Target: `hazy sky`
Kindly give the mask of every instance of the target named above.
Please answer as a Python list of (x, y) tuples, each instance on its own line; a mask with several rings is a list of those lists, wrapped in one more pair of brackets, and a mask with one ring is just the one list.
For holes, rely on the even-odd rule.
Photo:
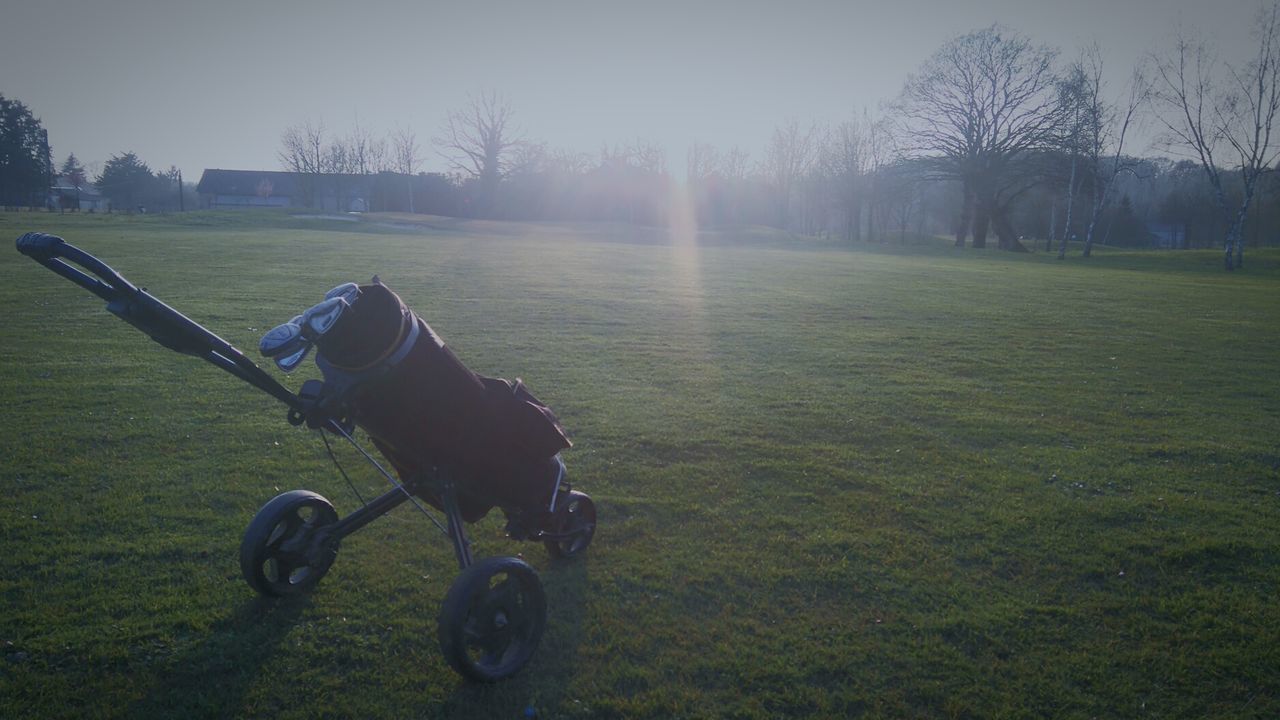
[(449, 4), (421, 1), (70, 0), (54, 4), (17, 0), (0, 12), (0, 94), (25, 102), (47, 127), (58, 164), (72, 151), (94, 171), (113, 154), (133, 150), (155, 170), (177, 165), (194, 182), (203, 168), (280, 169), (277, 153), (282, 130), (291, 125), (322, 120), (332, 133), (346, 133), (356, 121), (380, 135), (399, 126), (411, 128), (427, 151), (423, 170), (443, 170), (444, 162), (428, 148), (447, 111), (465, 104), (468, 93), (489, 89), (508, 96), (525, 137), (582, 152), (642, 139), (667, 147), (669, 169), (683, 176), (686, 148), (694, 141), (748, 150), (755, 161), (774, 127), (790, 119), (831, 123), (896, 96), (907, 76), (950, 37), (997, 21), (1068, 53), (1094, 39), (1104, 48), (1118, 85), (1138, 56), (1166, 45), (1175, 22), (1208, 35), (1228, 54), (1247, 46), (1256, 0), (686, 0), (461, 0)]

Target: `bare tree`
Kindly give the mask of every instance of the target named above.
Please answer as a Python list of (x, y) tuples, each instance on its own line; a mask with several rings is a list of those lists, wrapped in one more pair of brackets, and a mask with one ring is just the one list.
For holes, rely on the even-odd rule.
[(749, 171), (750, 163), (749, 153), (738, 146), (735, 146), (725, 153), (720, 163), (721, 174), (728, 180), (732, 182), (740, 182), (746, 179)]
[(388, 168), (387, 145), (384, 139), (375, 137), (371, 131), (360, 125), (357, 121), (346, 137), (334, 141), (334, 145), (342, 145), (345, 162), (340, 170), (335, 171), (362, 175), (380, 172)]
[[(1224, 247), (1224, 267), (1229, 271), (1243, 266), (1242, 228), (1261, 179), (1274, 169), (1280, 149), (1270, 137), (1280, 106), (1280, 2), (1260, 7), (1254, 31), (1256, 55), (1243, 65), (1220, 64), (1205, 44), (1179, 31), (1173, 52), (1156, 60), (1156, 88), (1153, 95), (1166, 112), (1157, 115), (1165, 130), (1165, 146), (1196, 158), (1210, 183), (1226, 228)], [(1238, 176), (1240, 195), (1238, 204), (1231, 203), (1226, 185)], [(1231, 157), (1231, 176), (1218, 163), (1225, 157)]]
[(866, 131), (867, 163), (863, 185), (867, 219), (867, 241), (885, 241), (888, 224), (888, 208), (894, 199), (888, 196), (884, 180), (888, 169), (893, 163), (905, 161), (904, 154), (891, 124), (884, 121), (872, 121), (869, 115), (864, 112), (864, 127)]
[(883, 168), (877, 175), (884, 190), (880, 199), (884, 220), (882, 224), (885, 242), (889, 237), (890, 229), (888, 220), (892, 219), (897, 226), (899, 242), (907, 243), (911, 220), (914, 216), (920, 221), (918, 227), (923, 225), (926, 198), (924, 190), (928, 179), (920, 160), (900, 160)]
[(325, 128), (323, 122), (315, 124), (308, 121), (303, 124), (292, 126), (286, 129), (281, 138), (282, 147), (278, 154), (278, 158), (287, 171), (298, 173), (306, 173), (317, 174), (323, 171), (325, 160)]
[(696, 142), (687, 150), (686, 161), (686, 177), (690, 185), (697, 186), (702, 184), (719, 172), (719, 153), (713, 145)]
[(408, 128), (402, 128), (395, 131), (391, 136), (391, 152), (389, 165), (392, 170), (406, 176), (406, 185), (408, 196), (408, 208), (410, 213), (414, 213), (413, 186), (413, 178), (421, 161), (420, 152), (416, 139), (416, 134)]
[(641, 139), (637, 139), (627, 150), (627, 154), (630, 159), (630, 164), (642, 171), (657, 176), (667, 176), (667, 162), (665, 150), (656, 143)]
[(354, 161), (349, 148), (341, 138), (336, 138), (325, 147), (323, 157), (323, 172), (331, 174), (346, 173), (352, 173)]
[(698, 222), (705, 224), (723, 222), (723, 184), (720, 175), (720, 155), (718, 150), (712, 145), (695, 141), (688, 149), (686, 155), (686, 176), (687, 190), (694, 216)]
[(817, 127), (801, 128), (799, 122), (794, 119), (781, 126), (776, 127), (766, 149), (763, 170), (773, 184), (776, 195), (778, 228), (789, 229), (791, 222), (791, 207), (797, 184), (808, 174), (814, 159), (817, 134)]
[(743, 196), (745, 192), (751, 167), (750, 154), (735, 144), (719, 158), (719, 176), (723, 180), (725, 192), (722, 213), (724, 222), (738, 223), (743, 221)]
[(328, 161), (325, 136), (326, 130), (322, 121), (314, 125), (310, 120), (300, 125), (292, 126), (286, 129), (281, 138), (281, 147), (278, 157), (285, 170), (298, 174), (298, 183), (306, 206), (314, 206), (316, 186), (316, 176), (326, 171)]
[(1024, 37), (996, 25), (956, 37), (938, 50), (908, 82), (895, 106), (905, 142), (912, 153), (930, 159), (934, 172), (961, 182), (964, 196), (955, 244), (962, 247), (971, 228), (975, 247), (985, 247), (988, 228), (994, 223), (1003, 249), (1023, 249), (1008, 225), (1007, 208), (1012, 199), (1025, 191), (1029, 174), (1020, 171), (1024, 157), (1051, 145), (1053, 130), (1061, 118), (1053, 68), (1056, 52), (1046, 46), (1036, 46)]
[(586, 174), (595, 166), (595, 159), (588, 153), (559, 149), (550, 151), (547, 162), (553, 172), (566, 176), (580, 176)]
[(1089, 97), (1092, 77), (1086, 70), (1082, 56), (1070, 66), (1059, 82), (1059, 101), (1066, 110), (1058, 145), (1069, 155), (1069, 171), (1066, 188), (1065, 218), (1059, 240), (1058, 260), (1064, 259), (1073, 232), (1075, 201), (1083, 184), (1082, 157), (1089, 142), (1089, 136), (1097, 134), (1097, 126), (1092, 123), (1095, 118), (1091, 112), (1097, 106), (1090, 101), (1098, 99)]
[(834, 202), (843, 210), (845, 239), (851, 243), (861, 239), (862, 210), (864, 203), (862, 190), (869, 160), (867, 129), (863, 121), (856, 119), (844, 122), (832, 129), (827, 139), (821, 161), (827, 168), (827, 173), (833, 182)]
[(652, 224), (661, 222), (670, 191), (665, 152), (659, 145), (642, 139), (638, 139), (629, 146), (602, 147), (597, 165), (591, 172), (594, 178), (591, 196), (600, 205), (595, 210), (604, 218), (621, 219), (634, 224)]
[(514, 113), (508, 100), (494, 92), (483, 92), (478, 96), (469, 96), (467, 105), (461, 109), (449, 112), (439, 135), (432, 139), (439, 153), (449, 164), (452, 169), (479, 182), (481, 196), (482, 212), (490, 212), (496, 199), (498, 187), (508, 168), (511, 150), (521, 142), (512, 123)]
[(1091, 204), (1085, 230), (1085, 240), (1082, 253), (1085, 258), (1090, 256), (1099, 220), (1111, 200), (1119, 174), (1134, 171), (1134, 163), (1125, 159), (1124, 150), (1127, 137), (1135, 123), (1139, 112), (1148, 100), (1151, 86), (1142, 64), (1133, 69), (1123, 102), (1106, 99), (1106, 84), (1104, 80), (1102, 53), (1098, 45), (1092, 44), (1082, 55), (1071, 73), (1083, 81), (1078, 86), (1077, 100), (1082, 104), (1083, 150), (1091, 192)]
[(830, 128), (815, 126), (811, 160), (805, 173), (799, 179), (796, 196), (799, 213), (799, 228), (802, 233), (811, 236), (828, 231), (831, 225), (830, 215), (839, 207), (832, 196), (832, 188), (835, 183), (834, 168), (823, 156), (832, 132)]
[(551, 166), (551, 152), (545, 142), (523, 142), (513, 148), (507, 171), (508, 176), (520, 176), (529, 177), (545, 174)]

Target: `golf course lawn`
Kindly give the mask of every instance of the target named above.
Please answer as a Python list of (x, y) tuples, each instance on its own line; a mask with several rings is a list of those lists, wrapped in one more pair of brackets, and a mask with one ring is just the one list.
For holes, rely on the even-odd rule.
[[(856, 248), (754, 228), (703, 233), (696, 244), (639, 228), (367, 217), (358, 223), (232, 212), (133, 217), (0, 213), (0, 237), (39, 229), (61, 235), (253, 356), (262, 333), (318, 301), (329, 287), (378, 274), (478, 373), (521, 379), (559, 414), (576, 445), (564, 454), (573, 484), (595, 498), (600, 526), (584, 557), (554, 563), (541, 546), (504, 539), (499, 512), (471, 527), (477, 557), (520, 554), (538, 569), (548, 597), (549, 623), (534, 660), (509, 682), (469, 685), (448, 669), (437, 642), (436, 613), (458, 570), (447, 538), (407, 505), (347, 538), (331, 571), (310, 595), (289, 601), (260, 600), (240, 577), (238, 543), (258, 507), (281, 492), (304, 487), (327, 496), (342, 514), (359, 506), (315, 433), (288, 425), (282, 404), (206, 363), (165, 350), (107, 312), (102, 301), (8, 248), (0, 253), (0, 401), (6, 424), (0, 440), (0, 718), (523, 718), (530, 707), (539, 718), (1108, 718), (1280, 718), (1280, 250), (1248, 250), (1243, 272), (1223, 273), (1218, 251), (1146, 252), (1101, 248), (1092, 259), (952, 249), (944, 242)], [(386, 486), (349, 446), (334, 449), (366, 499)], [(290, 377), (262, 364), (292, 389), (319, 373), (310, 360)]]

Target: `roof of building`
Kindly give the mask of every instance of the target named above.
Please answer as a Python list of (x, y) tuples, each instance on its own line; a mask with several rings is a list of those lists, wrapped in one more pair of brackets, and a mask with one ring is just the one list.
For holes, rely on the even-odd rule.
[(239, 195), (290, 196), (294, 195), (296, 173), (276, 171), (266, 171), (205, 169), (197, 186), (198, 193), (225, 195)]
[(205, 169), (197, 186), (197, 192), (222, 195), (294, 196), (301, 190), (300, 185), (304, 182), (313, 182), (312, 189), (324, 192), (367, 193), (376, 176), (371, 174), (324, 173), (319, 175), (281, 171)]
[(60, 175), (55, 176), (52, 190), (64, 193), (79, 193), (82, 200), (87, 200), (101, 196), (96, 186), (86, 181), (77, 186), (66, 176)]

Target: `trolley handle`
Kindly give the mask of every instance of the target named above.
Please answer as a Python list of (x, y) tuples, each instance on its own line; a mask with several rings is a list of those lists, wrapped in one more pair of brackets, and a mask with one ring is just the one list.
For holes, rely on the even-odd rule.
[(157, 343), (176, 352), (201, 358), (259, 388), (294, 409), (301, 409), (303, 405), (298, 397), (258, 367), (241, 352), (223, 339), (130, 282), (101, 260), (54, 235), (32, 231), (17, 238), (17, 250), (65, 278), (90, 291), (107, 302), (107, 310), (144, 333)]
[[(122, 300), (137, 293), (138, 289), (113, 269), (92, 255), (68, 243), (61, 237), (47, 233), (29, 232), (16, 239), (18, 251), (109, 302)], [(91, 272), (95, 278), (61, 259), (65, 258)]]

